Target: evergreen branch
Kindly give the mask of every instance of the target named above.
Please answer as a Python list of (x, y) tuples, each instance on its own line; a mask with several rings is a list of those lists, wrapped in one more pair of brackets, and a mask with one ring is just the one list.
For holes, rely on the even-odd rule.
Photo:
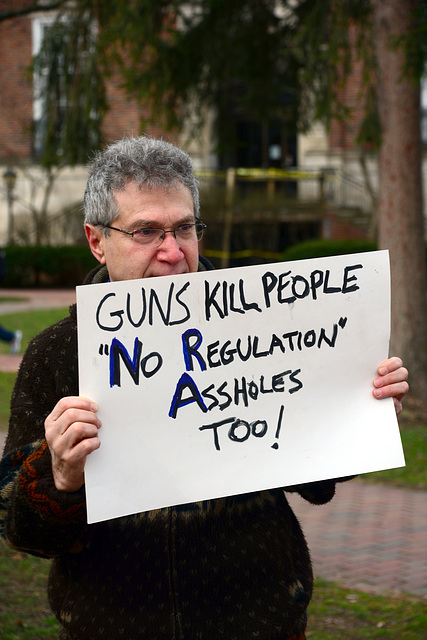
[(26, 6), (14, 9), (5, 10), (0, 12), (0, 23), (11, 19), (35, 13), (59, 9), (61, 7), (65, 4), (64, 0), (59, 0), (45, 1), (35, 0), (34, 2)]

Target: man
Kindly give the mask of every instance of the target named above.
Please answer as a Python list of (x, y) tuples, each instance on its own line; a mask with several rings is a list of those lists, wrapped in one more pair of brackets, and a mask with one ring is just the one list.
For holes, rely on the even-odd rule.
[[(284, 640), (305, 639), (306, 611), (312, 589), (312, 573), (308, 551), (301, 529), (280, 489), (157, 510), (90, 525), (86, 523), (84, 484), (85, 459), (100, 446), (97, 407), (90, 399), (78, 396), (76, 310), (73, 306), (68, 317), (35, 337), (24, 357), (12, 397), (10, 426), (1, 473), (0, 497), (3, 501), (2, 534), (9, 546), (53, 559), (48, 589), (51, 606), (61, 625), (61, 640), (138, 640), (248, 640), (252, 638)], [(199, 222), (198, 192), (189, 157), (174, 145), (143, 137), (118, 142), (96, 157), (92, 163), (85, 196), (85, 227), (90, 249), (101, 265), (87, 276), (86, 284), (187, 273), (212, 268), (198, 254), (197, 243), (205, 226)], [(381, 364), (372, 392), (378, 397), (394, 397), (397, 412), (408, 389), (407, 372), (398, 358), (392, 358)], [(336, 482), (332, 480), (290, 488), (319, 505), (333, 498)]]

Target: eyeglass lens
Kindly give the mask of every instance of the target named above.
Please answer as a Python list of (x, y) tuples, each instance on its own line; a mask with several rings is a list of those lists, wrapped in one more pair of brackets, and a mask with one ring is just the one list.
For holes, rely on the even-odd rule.
[(164, 239), (167, 233), (172, 233), (178, 242), (183, 242), (191, 240), (196, 236), (198, 241), (201, 239), (205, 225), (202, 223), (192, 223), (190, 224), (182, 225), (173, 230), (165, 230), (161, 229), (145, 228), (137, 230), (133, 233), (133, 238), (138, 242), (142, 244), (161, 243)]

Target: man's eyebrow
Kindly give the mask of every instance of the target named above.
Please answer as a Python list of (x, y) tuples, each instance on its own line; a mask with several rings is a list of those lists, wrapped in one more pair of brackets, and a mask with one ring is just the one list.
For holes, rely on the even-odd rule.
[[(158, 220), (144, 219), (139, 219), (131, 224), (129, 228), (131, 230), (135, 230), (141, 228), (162, 228)], [(192, 214), (188, 214), (177, 220), (174, 227), (182, 226), (180, 225), (191, 223), (196, 223), (195, 216)]]

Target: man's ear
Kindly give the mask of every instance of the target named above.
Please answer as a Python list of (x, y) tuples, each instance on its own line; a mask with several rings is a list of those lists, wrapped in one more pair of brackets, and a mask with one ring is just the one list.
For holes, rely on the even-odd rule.
[(93, 225), (89, 224), (85, 224), (85, 233), (92, 253), (97, 260), (102, 264), (106, 264), (105, 251), (104, 249), (105, 245), (105, 237), (99, 228)]

